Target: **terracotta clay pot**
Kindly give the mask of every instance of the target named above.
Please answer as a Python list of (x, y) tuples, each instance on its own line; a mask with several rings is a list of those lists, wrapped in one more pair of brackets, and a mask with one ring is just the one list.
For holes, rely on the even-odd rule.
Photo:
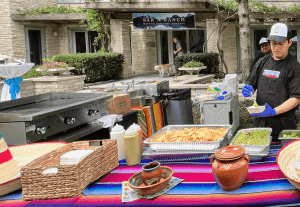
[(142, 178), (144, 185), (148, 186), (151, 185), (155, 184), (160, 182), (161, 178), (162, 171), (161, 170), (160, 163), (158, 162), (152, 162), (147, 164), (142, 167)]
[(237, 189), (241, 187), (247, 176), (250, 157), (248, 154), (245, 154), (245, 149), (241, 146), (232, 146), (230, 145), (220, 149), (214, 154), (210, 157), (210, 161), (212, 164), (212, 170), (216, 181), (220, 187), (224, 190), (229, 191)]

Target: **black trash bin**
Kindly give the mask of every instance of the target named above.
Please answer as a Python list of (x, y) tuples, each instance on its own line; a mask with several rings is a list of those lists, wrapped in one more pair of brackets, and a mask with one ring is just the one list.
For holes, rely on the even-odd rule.
[(191, 101), (191, 90), (190, 88), (187, 88), (183, 89), (178, 89), (170, 90), (169, 92), (163, 93), (163, 96), (165, 100), (164, 103), (165, 119), (166, 125), (180, 125), (193, 124), (192, 102)]

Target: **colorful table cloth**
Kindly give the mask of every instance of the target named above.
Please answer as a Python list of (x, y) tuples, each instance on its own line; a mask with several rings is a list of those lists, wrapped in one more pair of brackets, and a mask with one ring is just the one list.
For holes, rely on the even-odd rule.
[(228, 192), (220, 189), (213, 176), (211, 165), (208, 159), (195, 160), (186, 162), (163, 162), (162, 165), (172, 167), (175, 172), (174, 176), (185, 180), (166, 193), (166, 194), (152, 200), (142, 199), (132, 202), (126, 203), (122, 203), (121, 193), (122, 189), (122, 182), (127, 180), (134, 174), (140, 171), (143, 164), (152, 161), (148, 158), (143, 158), (142, 163), (136, 166), (126, 166), (125, 161), (120, 161), (120, 166), (94, 183), (89, 185), (83, 192), (83, 195), (74, 198), (66, 199), (48, 200), (25, 202), (21, 200), (22, 196), (21, 191), (18, 191), (5, 196), (0, 197), (0, 206), (6, 206), (33, 207), (37, 206), (50, 207), (56, 206), (57, 207), (64, 206), (73, 207), (116, 206), (266, 206), (287, 205), (292, 204), (295, 206), (300, 206), (300, 192), (291, 185), (280, 170), (276, 162), (276, 155), (281, 146), (277, 144), (273, 144), (268, 157), (256, 162), (250, 161), (249, 170), (246, 181), (240, 189)]

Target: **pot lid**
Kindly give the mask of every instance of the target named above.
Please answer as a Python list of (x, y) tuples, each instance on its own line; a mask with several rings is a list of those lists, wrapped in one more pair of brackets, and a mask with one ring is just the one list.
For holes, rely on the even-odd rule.
[(231, 145), (222, 148), (218, 150), (217, 151), (215, 155), (216, 159), (225, 161), (234, 160), (239, 158), (243, 156), (244, 156), (245, 152), (245, 148), (241, 146), (235, 146)]

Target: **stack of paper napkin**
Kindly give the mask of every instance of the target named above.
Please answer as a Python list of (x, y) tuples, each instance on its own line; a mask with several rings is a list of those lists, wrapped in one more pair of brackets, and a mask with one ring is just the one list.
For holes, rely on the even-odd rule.
[(79, 163), (79, 162), (93, 152), (95, 150), (73, 150), (63, 154), (60, 158), (60, 165), (71, 165)]

